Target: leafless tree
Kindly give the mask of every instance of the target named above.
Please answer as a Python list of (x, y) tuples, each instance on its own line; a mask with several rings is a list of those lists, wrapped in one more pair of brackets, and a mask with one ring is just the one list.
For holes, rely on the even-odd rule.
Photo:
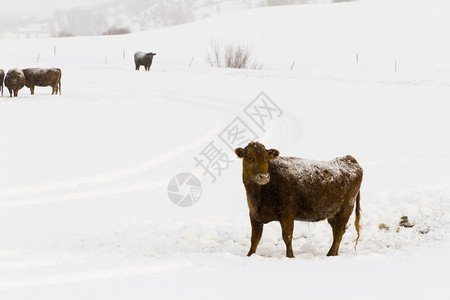
[(227, 43), (216, 40), (211, 40), (210, 48), (206, 55), (206, 59), (210, 66), (220, 68), (252, 69), (261, 69), (262, 65), (256, 62), (254, 58), (253, 51), (249, 46), (245, 45), (241, 45), (228, 42)]

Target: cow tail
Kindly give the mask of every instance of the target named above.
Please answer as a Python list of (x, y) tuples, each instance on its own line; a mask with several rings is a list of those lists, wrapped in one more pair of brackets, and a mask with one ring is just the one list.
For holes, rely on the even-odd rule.
[(360, 221), (361, 216), (360, 211), (360, 192), (359, 190), (356, 198), (355, 217), (355, 221), (354, 223), (357, 234), (357, 236), (355, 244), (355, 251), (360, 237), (360, 228), (361, 230)]

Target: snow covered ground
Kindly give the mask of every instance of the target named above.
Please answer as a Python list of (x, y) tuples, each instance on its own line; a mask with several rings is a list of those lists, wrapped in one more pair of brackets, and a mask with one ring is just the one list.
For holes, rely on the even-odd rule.
[[(0, 299), (191, 299), (296, 298), (395, 299), (449, 299), (448, 278), (450, 239), (450, 138), (450, 77), (449, 4), (442, 0), (429, 2), (416, 0), (381, 1), (369, 0), (348, 3), (266, 8), (222, 15), (190, 24), (124, 36), (31, 40), (0, 41), (0, 68), (59, 66), (63, 71), (61, 96), (50, 96), (50, 88), (37, 88), (34, 97), (24, 88), (17, 98), (2, 97), (0, 103)], [(331, 229), (327, 223), (295, 223), (293, 248), (296, 258), (287, 260), (278, 222), (266, 225), (256, 255), (245, 257), (250, 245), (250, 228), (240, 163), (218, 137), (237, 116), (246, 122), (268, 148), (277, 148), (282, 155), (325, 160), (348, 154), (355, 156), (365, 170), (362, 188), (362, 233), (357, 249), (352, 248), (356, 237), (352, 219), (342, 241), (339, 257), (329, 258), (325, 256), (331, 244)], [(211, 38), (249, 43), (264, 66), (260, 71), (209, 69), (204, 59)], [(167, 186), (172, 177), (181, 172), (195, 173), (202, 182), (202, 196), (196, 204), (187, 208), (176, 207), (168, 197)], [(233, 161), (214, 183), (194, 161), (212, 141)], [(273, 117), (265, 131), (255, 125), (243, 111), (263, 90), (284, 113)], [(157, 52), (151, 72), (135, 72), (131, 54), (137, 50)], [(415, 226), (411, 228), (398, 227), (399, 219), (406, 214)], [(378, 229), (382, 222), (390, 229)]]

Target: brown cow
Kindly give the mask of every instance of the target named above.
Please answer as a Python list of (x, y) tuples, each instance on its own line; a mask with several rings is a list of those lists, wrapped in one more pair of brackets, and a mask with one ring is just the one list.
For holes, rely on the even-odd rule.
[(34, 95), (34, 90), (35, 86), (41, 86), (43, 87), (48, 86), (52, 86), (52, 95), (57, 94), (59, 89), (59, 93), (61, 94), (61, 77), (62, 73), (59, 68), (44, 69), (38, 68), (30, 68), (26, 69), (22, 69), (25, 75), (25, 83), (26, 87), (30, 88), (31, 94)]
[(1, 95), (3, 98), (3, 85), (5, 73), (4, 72), (1, 68), (0, 70), (0, 83)]
[(355, 248), (359, 238), (360, 224), (360, 186), (362, 181), (363, 171), (353, 156), (347, 156), (329, 161), (323, 162), (290, 157), (278, 157), (280, 151), (273, 149), (267, 150), (263, 145), (257, 142), (252, 142), (244, 148), (237, 148), (235, 152), (239, 158), (243, 158), (243, 180), (246, 190), (252, 228), (251, 245), (248, 256), (255, 252), (263, 231), (263, 224), (273, 221), (279, 221), (282, 229), (282, 236), (286, 246), (286, 257), (293, 257), (292, 242), (294, 220), (313, 222), (327, 219), (332, 228), (333, 234), (333, 243), (327, 255), (332, 256), (338, 255), (339, 248), (342, 237), (346, 229), (346, 225), (356, 202), (355, 217), (355, 227), (358, 235)]
[(18, 91), (25, 86), (25, 77), (23, 72), (19, 69), (12, 69), (10, 70), (9, 70), (5, 78), (5, 85), (8, 89), (11, 97), (13, 96), (13, 91), (14, 93), (14, 97), (18, 97)]

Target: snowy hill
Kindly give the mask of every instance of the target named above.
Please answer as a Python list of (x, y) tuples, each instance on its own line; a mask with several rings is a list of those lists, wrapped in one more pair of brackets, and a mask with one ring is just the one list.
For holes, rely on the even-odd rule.
[[(446, 299), (450, 296), (445, 271), (450, 265), (448, 257), (450, 221), (450, 153), (448, 112), (450, 108), (450, 44), (446, 30), (450, 25), (448, 1), (396, 0), (365, 0), (350, 3), (269, 7), (223, 14), (183, 25), (120, 36), (0, 41), (0, 69), (59, 66), (62, 70), (62, 96), (50, 96), (50, 88), (37, 88), (33, 97), (26, 88), (19, 91), (19, 98), (0, 97), (0, 299), (217, 299), (272, 298), (341, 299)], [(295, 223), (293, 247), (295, 259), (286, 259), (279, 223), (267, 224), (255, 256), (245, 257), (250, 244), (250, 228), (241, 164), (224, 142), (224, 131), (238, 116), (268, 148), (277, 148), (282, 155), (324, 160), (348, 154), (355, 156), (365, 170), (362, 188), (362, 232), (356, 251), (353, 247), (356, 236), (352, 217), (341, 245), (339, 257), (326, 257), (332, 238), (328, 222)], [(211, 39), (249, 44), (263, 66), (262, 70), (213, 69), (204, 61)], [(174, 176), (185, 171), (197, 175), (202, 185), (200, 200), (189, 208), (173, 205), (167, 187)], [(244, 111), (263, 91), (281, 111), (260, 128)], [(214, 170), (215, 180), (197, 162), (211, 142), (233, 161), (219, 174)], [(135, 71), (132, 56), (136, 50), (157, 52), (150, 72)], [(411, 229), (399, 226), (400, 218), (406, 215), (414, 225)]]
[[(252, 0), (240, 1), (234, 0), (230, 1), (222, 0), (188, 0), (156, 1), (148, 0), (147, 2), (137, 1), (119, 5), (117, 1), (113, 1), (107, 4), (111, 8), (106, 19), (112, 20), (113, 16), (117, 16), (118, 11), (122, 12), (124, 25), (133, 29), (133, 31), (138, 31), (147, 29), (164, 27), (186, 23), (223, 13), (248, 9), (269, 6), (293, 4), (306, 4), (329, 3), (333, 0)], [(124, 10), (130, 12), (124, 16), (123, 12)]]
[(334, 0), (247, 0), (243, 1), (211, 0), (172, 0), (168, 1), (154, 0), (132, 0), (128, 1), (112, 0), (99, 5), (88, 6), (79, 4), (70, 9), (58, 9), (54, 11), (47, 11), (45, 16), (28, 13), (22, 13), (18, 15), (0, 13), (0, 38), (12, 39), (19, 38), (31, 38), (55, 36), (79, 35), (101, 35), (113, 28), (121, 28), (135, 32), (187, 23), (223, 13), (260, 7), (293, 4), (307, 4), (330, 3)]

